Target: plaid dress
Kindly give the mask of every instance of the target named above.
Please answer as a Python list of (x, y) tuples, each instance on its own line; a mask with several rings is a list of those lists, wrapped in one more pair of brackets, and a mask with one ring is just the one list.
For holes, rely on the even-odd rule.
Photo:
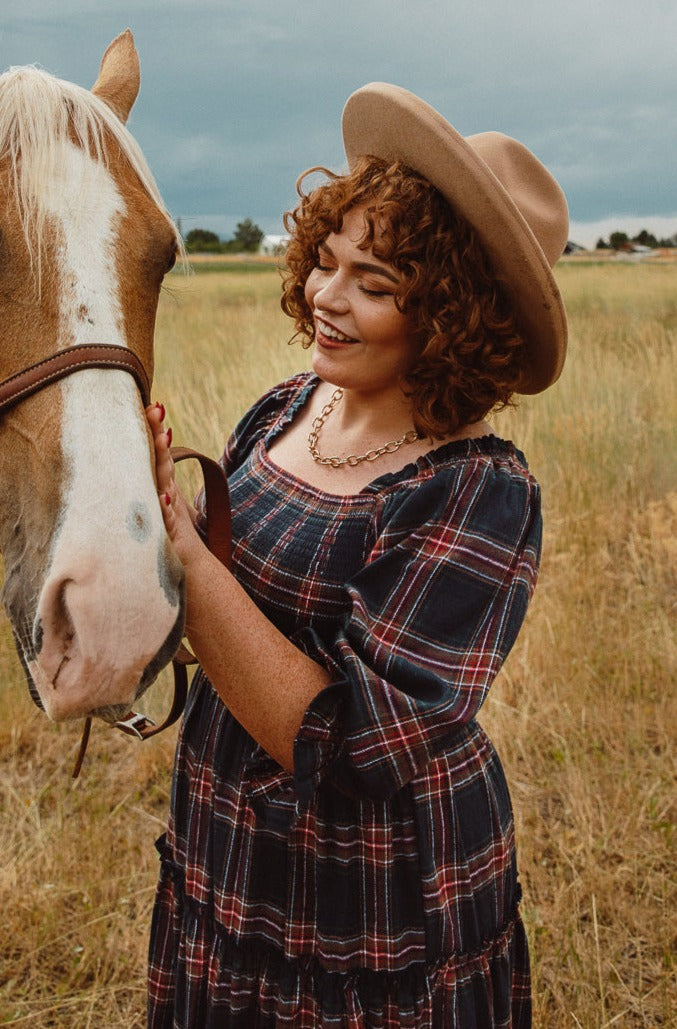
[(493, 437), (445, 444), (394, 474), (382, 475), (354, 496), (333, 496), (298, 480), (268, 459), (267, 446), (308, 400), (318, 381), (305, 373), (267, 393), (239, 424), (223, 456), (232, 491), (235, 574), (265, 615), (301, 649), (330, 671), (332, 683), (311, 702), (295, 742), (295, 774), (284, 771), (231, 716), (201, 671), (196, 672), (178, 744), (168, 829), (159, 842), (161, 871), (151, 932), (149, 979), (150, 1029), (251, 1029), (286, 1026), (296, 1029), (360, 1029), (528, 1027), (531, 1016), (528, 951), (520, 914), (511, 804), (499, 758), (475, 718), (488, 689), (517, 635), (535, 582), (541, 534), (539, 489), (513, 445)]

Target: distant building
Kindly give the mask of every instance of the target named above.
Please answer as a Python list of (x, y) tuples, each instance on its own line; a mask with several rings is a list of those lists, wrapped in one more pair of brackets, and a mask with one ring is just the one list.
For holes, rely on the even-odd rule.
[(583, 252), (586, 248), (572, 241), (567, 241), (564, 250), (564, 254), (573, 254)]
[(653, 252), (653, 248), (649, 246), (637, 243), (636, 241), (628, 241), (620, 244), (617, 248), (618, 252), (633, 254), (647, 254)]
[(282, 254), (286, 251), (289, 241), (289, 236), (285, 235), (272, 235), (268, 234), (263, 237), (259, 247), (259, 253), (267, 255), (278, 255)]

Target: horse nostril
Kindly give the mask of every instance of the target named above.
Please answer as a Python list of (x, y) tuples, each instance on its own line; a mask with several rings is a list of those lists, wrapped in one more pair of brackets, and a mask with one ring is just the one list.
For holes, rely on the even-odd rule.
[(44, 635), (41, 617), (37, 617), (34, 626), (32, 636), (32, 640), (34, 651), (34, 655), (36, 656), (40, 654), (42, 647)]
[[(58, 587), (54, 589), (49, 608), (43, 611), (43, 619), (48, 619), (47, 630), (52, 638), (60, 641), (62, 652), (66, 655), (75, 635), (75, 629), (69, 609), (66, 594), (67, 588), (75, 581), (71, 579), (64, 579)], [(41, 621), (40, 626), (40, 635), (42, 644), (43, 629)]]
[(34, 659), (37, 663), (32, 672), (42, 700), (51, 716), (56, 709), (53, 705), (57, 689), (64, 684), (64, 677), (70, 662), (79, 657), (78, 636), (69, 601), (73, 599), (71, 591), (76, 589), (75, 579), (69, 577), (60, 579), (56, 578), (45, 590), (33, 628)]

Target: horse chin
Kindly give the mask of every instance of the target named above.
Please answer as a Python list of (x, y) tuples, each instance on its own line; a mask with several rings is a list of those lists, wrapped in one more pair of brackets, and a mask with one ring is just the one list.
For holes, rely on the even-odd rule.
[(89, 714), (93, 717), (97, 717), (111, 725), (115, 725), (115, 723), (123, 719), (129, 714), (130, 706), (128, 705), (117, 704), (103, 707), (94, 710)]
[[(111, 725), (124, 718), (129, 712), (129, 705), (117, 704), (102, 707), (90, 712), (89, 716), (99, 718)], [(44, 712), (45, 708), (31, 676), (28, 673), (27, 678), (29, 690), (31, 698), (38, 708)], [(82, 715), (72, 716), (71, 720), (76, 720), (82, 717), (88, 717), (87, 713)]]
[[(159, 673), (165, 666), (169, 660), (168, 655), (176, 654), (182, 639), (185, 614), (185, 597), (182, 597), (180, 613), (176, 623), (160, 652), (152, 659), (146, 667), (137, 688), (133, 703), (137, 702), (156, 679)], [(123, 719), (129, 714), (131, 704), (113, 704), (100, 707), (90, 712), (91, 716), (99, 718), (112, 725)]]

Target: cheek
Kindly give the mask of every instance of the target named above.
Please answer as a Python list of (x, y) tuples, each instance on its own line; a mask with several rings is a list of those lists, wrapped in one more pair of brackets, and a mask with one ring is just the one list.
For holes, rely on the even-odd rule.
[(316, 281), (316, 275), (314, 271), (309, 276), (305, 284), (304, 293), (307, 304), (312, 310), (314, 305), (313, 302), (318, 289)]
[(384, 332), (384, 336), (389, 339), (401, 349), (408, 350), (413, 350), (414, 344), (414, 335), (409, 318), (396, 311), (390, 311), (390, 317), (383, 323)]

